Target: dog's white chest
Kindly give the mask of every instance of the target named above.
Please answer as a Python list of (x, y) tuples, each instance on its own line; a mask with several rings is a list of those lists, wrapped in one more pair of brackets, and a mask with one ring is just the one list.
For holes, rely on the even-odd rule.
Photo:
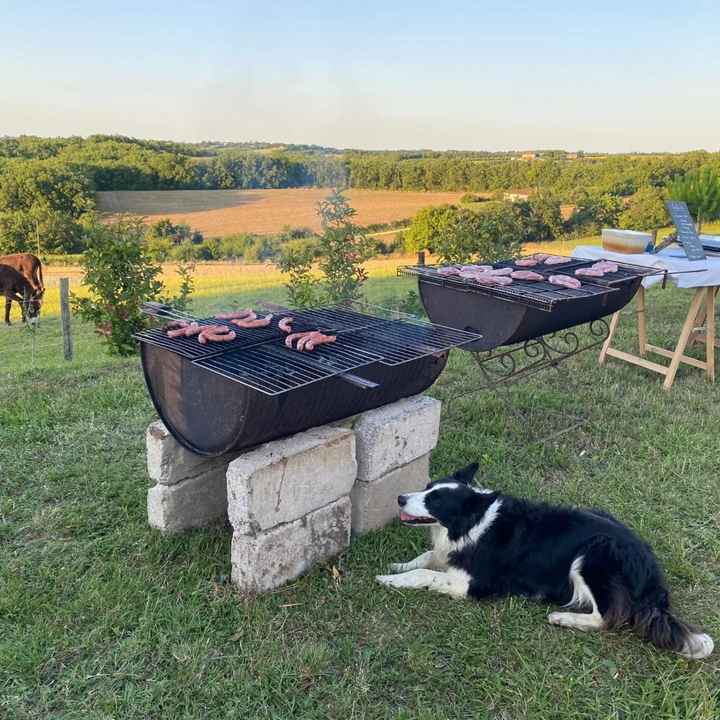
[(452, 549), (447, 530), (443, 527), (439, 525), (431, 527), (431, 536), (433, 547), (433, 555), (434, 565), (438, 567), (447, 567), (448, 563), (448, 556)]

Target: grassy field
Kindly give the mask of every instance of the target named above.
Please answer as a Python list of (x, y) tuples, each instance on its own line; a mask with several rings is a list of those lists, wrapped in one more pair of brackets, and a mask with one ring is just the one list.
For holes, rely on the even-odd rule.
[[(320, 226), (316, 210), (317, 203), (328, 195), (330, 190), (326, 188), (295, 188), (289, 189), (249, 190), (125, 191), (101, 192), (96, 195), (99, 211), (110, 216), (119, 213), (131, 213), (145, 216), (149, 223), (168, 216), (173, 222), (184, 222), (208, 236), (223, 236), (239, 232), (265, 234), (277, 233), (286, 226), (305, 227), (318, 231)], [(390, 222), (411, 217), (422, 207), (457, 202), (463, 193), (457, 192), (424, 192), (380, 191), (352, 189), (346, 192), (350, 205), (358, 212), (354, 220), (361, 225)]]
[[(372, 581), (390, 562), (411, 558), (427, 546), (424, 532), (394, 525), (354, 541), (343, 555), (279, 591), (259, 597), (241, 596), (228, 583), (230, 534), (223, 528), (166, 539), (145, 526), (144, 428), (155, 417), (136, 359), (107, 358), (89, 329), (76, 324), (77, 335), (87, 334), (73, 364), (55, 358), (29, 370), (26, 354), (12, 354), (26, 330), (0, 327), (0, 478), (0, 717), (15, 720), (30, 718), (315, 718), (529, 720), (716, 720), (720, 715), (720, 653), (698, 664), (656, 650), (628, 634), (588, 635), (547, 625), (547, 605), (516, 599), (471, 603), (423, 593), (388, 591)], [(720, 391), (694, 369), (682, 368), (670, 396), (661, 389), (660, 377), (614, 361), (599, 369), (596, 350), (578, 356), (560, 367), (505, 390), (465, 395), (446, 405), (439, 444), (432, 457), (432, 475), (439, 476), (469, 461), (480, 461), (482, 484), (530, 497), (604, 507), (634, 526), (655, 548), (667, 572), (678, 614), (720, 638), (720, 491), (717, 447)], [(272, 269), (254, 272), (217, 266), (204, 268), (196, 303), (199, 311), (283, 296)], [(689, 292), (670, 289), (649, 291), (649, 331), (653, 342), (667, 345), (677, 333), (689, 303)], [(450, 365), (430, 393), (444, 400), (473, 390), (476, 373), (469, 355), (454, 350)], [(414, 283), (394, 278), (395, 260), (373, 266), (367, 294), (376, 301), (406, 292)], [(634, 348), (627, 319), (618, 332), (621, 347)], [(47, 316), (39, 334), (56, 327)]]

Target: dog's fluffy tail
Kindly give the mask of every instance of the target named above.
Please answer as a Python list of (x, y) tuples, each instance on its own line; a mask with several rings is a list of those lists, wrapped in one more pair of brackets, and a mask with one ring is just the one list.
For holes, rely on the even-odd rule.
[(702, 659), (707, 657), (713, 652), (714, 642), (710, 636), (697, 630), (678, 618), (671, 612), (667, 593), (663, 590), (647, 604), (640, 608), (634, 606), (626, 590), (620, 586), (616, 586), (613, 595), (613, 602), (604, 617), (605, 625), (608, 629), (617, 628), (623, 625), (630, 625), (643, 638), (659, 648), (674, 651), (690, 659)]

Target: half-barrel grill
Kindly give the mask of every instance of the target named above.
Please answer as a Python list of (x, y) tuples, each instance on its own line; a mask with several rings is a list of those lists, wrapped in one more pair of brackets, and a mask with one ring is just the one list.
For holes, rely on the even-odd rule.
[[(466, 278), (439, 274), (437, 265), (404, 266), (398, 270), (400, 274), (417, 276), (420, 297), (430, 321), (481, 335), (479, 339), (462, 347), (467, 350), (483, 351), (524, 341), (593, 321), (622, 309), (636, 293), (644, 277), (661, 271), (618, 262), (618, 272), (607, 273), (601, 278), (581, 277), (582, 286), (576, 290), (547, 282), (549, 275), (562, 274), (573, 276), (575, 270), (591, 266), (595, 261), (567, 258), (567, 262), (548, 266), (539, 265), (527, 268), (544, 276), (544, 281), (514, 280), (512, 284), (504, 286), (481, 285)], [(493, 263), (494, 268), (515, 267), (513, 260)]]
[[(232, 342), (200, 344), (196, 338), (169, 338), (161, 327), (138, 332), (143, 369), (151, 398), (163, 422), (178, 441), (195, 453), (211, 456), (242, 449), (328, 423), (422, 392), (434, 382), (445, 366), (450, 348), (479, 340), (477, 334), (407, 318), (388, 318), (342, 306), (278, 313), (269, 327), (243, 330), (231, 325), (237, 336)], [(289, 314), (294, 318), (293, 331), (316, 329), (338, 336), (335, 343), (319, 346), (307, 353), (285, 347), (285, 334), (277, 328), (277, 320)], [(150, 313), (168, 317), (167, 310), (149, 307)], [(197, 319), (202, 324), (218, 324), (218, 319)]]

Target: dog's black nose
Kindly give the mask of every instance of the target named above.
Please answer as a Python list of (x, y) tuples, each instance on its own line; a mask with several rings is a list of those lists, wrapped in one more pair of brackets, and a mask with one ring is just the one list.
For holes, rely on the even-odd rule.
[(404, 507), (407, 503), (407, 499), (406, 495), (399, 495), (398, 498), (398, 504), (400, 507)]

